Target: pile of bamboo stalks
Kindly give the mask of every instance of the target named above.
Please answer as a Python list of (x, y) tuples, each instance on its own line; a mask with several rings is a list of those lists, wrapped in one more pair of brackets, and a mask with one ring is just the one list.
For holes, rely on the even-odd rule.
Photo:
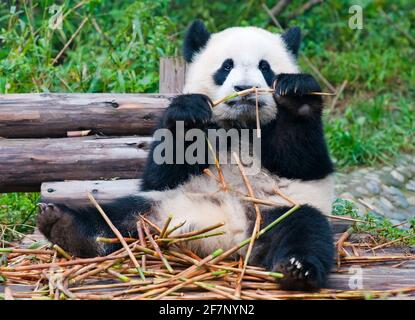
[[(288, 292), (279, 289), (278, 280), (285, 275), (274, 272), (268, 272), (261, 268), (249, 265), (243, 266), (243, 262), (229, 256), (237, 250), (236, 247), (225, 252), (219, 249), (206, 257), (200, 257), (185, 247), (184, 242), (221, 235), (214, 231), (223, 225), (217, 224), (201, 230), (178, 234), (172, 237), (172, 233), (183, 224), (170, 227), (170, 217), (161, 228), (143, 217), (138, 222), (139, 238), (97, 238), (97, 242), (118, 243), (122, 240), (125, 245), (119, 250), (103, 257), (79, 259), (72, 256), (56, 245), (45, 244), (37, 248), (0, 248), (3, 265), (0, 269), (0, 278), (5, 286), (3, 299), (61, 300), (66, 299), (179, 299), (184, 300), (193, 299), (272, 299), (363, 299), (369, 294), (371, 298), (385, 297), (398, 294), (415, 292), (415, 287), (403, 288), (399, 290), (379, 290), (370, 292), (333, 290), (325, 289), (318, 292)], [(408, 256), (385, 257), (379, 256), (358, 256), (359, 263), (369, 263), (387, 261), (402, 261), (415, 258)], [(342, 263), (354, 263), (353, 257), (343, 257)], [(248, 239), (237, 248), (249, 243)]]

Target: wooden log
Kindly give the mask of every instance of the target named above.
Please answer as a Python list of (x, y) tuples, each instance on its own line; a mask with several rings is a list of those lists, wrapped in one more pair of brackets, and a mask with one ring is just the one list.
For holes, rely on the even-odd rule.
[(42, 182), (51, 181), (94, 179), (132, 178), (138, 177), (141, 172), (147, 156), (151, 137), (121, 137), (117, 138), (99, 137), (92, 137), (61, 138), (53, 139), (0, 139), (0, 192), (33, 191), (39, 191)]
[(185, 81), (186, 71), (186, 65), (184, 59), (181, 57), (161, 57), (160, 62), (159, 75), (160, 73), (159, 82), (159, 92), (162, 94), (177, 94), (182, 93)]
[(41, 188), (41, 198), (42, 202), (51, 203), (68, 203), (81, 204), (90, 203), (86, 193), (90, 192), (98, 202), (105, 202), (112, 199), (132, 194), (138, 192), (140, 180), (138, 179), (121, 179), (123, 180), (99, 181), (81, 181), (49, 182), (42, 183)]
[(0, 137), (7, 138), (30, 138), (53, 137), (66, 137), (68, 131), (75, 131), (90, 130), (94, 133), (109, 135), (144, 135), (151, 134), (157, 120), (168, 105), (173, 95), (146, 94), (59, 94), (41, 93), (43, 94), (10, 94), (0, 95)]

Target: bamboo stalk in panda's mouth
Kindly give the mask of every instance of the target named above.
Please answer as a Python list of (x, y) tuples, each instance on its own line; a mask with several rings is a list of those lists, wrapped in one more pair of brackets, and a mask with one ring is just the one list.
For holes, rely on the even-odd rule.
[[(242, 97), (257, 92), (258, 94), (275, 93), (274, 89), (268, 88), (259, 88), (253, 87), (248, 89), (236, 92), (233, 93), (227, 96), (217, 100), (213, 101), (213, 103), (212, 107), (215, 107), (222, 103), (234, 98), (239, 97), (237, 96)], [(336, 95), (335, 93), (323, 92), (311, 92), (306, 94), (308, 95), (323, 96), (332, 96)]]
[(227, 96), (217, 100), (213, 101), (213, 107), (215, 107), (220, 104), (234, 98), (239, 97), (237, 96), (242, 97), (256, 92), (261, 93), (270, 93), (274, 92), (274, 90), (270, 88), (259, 88), (253, 87), (248, 89), (236, 92), (233, 93)]

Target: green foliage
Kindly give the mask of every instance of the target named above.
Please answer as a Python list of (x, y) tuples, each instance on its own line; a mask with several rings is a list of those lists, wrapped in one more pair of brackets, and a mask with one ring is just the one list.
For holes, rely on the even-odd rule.
[(3, 194), (0, 198), (0, 239), (11, 240), (20, 237), (22, 233), (27, 233), (33, 231), (33, 226), (35, 223), (35, 215), (37, 208), (36, 204), (38, 201), (39, 195), (36, 193), (10, 193), (8, 194)]
[(374, 165), (380, 162), (387, 162), (391, 160), (391, 156), (397, 157), (402, 152), (413, 152), (415, 144), (415, 121), (413, 115), (415, 111), (415, 107), (413, 103), (413, 98), (390, 94), (380, 94), (373, 97), (366, 98), (357, 96), (353, 98), (340, 116), (335, 116), (327, 115), (326, 128), (326, 136), (333, 157), (337, 165), (341, 168), (354, 166), (363, 164), (370, 165)]
[(332, 214), (338, 216), (342, 216), (347, 215), (351, 217), (356, 219), (360, 216), (358, 216), (358, 211), (354, 203), (348, 200), (340, 198), (337, 198), (334, 202), (332, 206)]
[[(62, 10), (63, 20), (60, 28), (54, 29), (50, 28), (54, 15), (50, 12), (52, 1), (33, 2), (33, 7), (21, 6), (14, 10), (4, 3), (0, 4), (2, 49), (0, 51), (0, 92), (47, 92), (51, 91), (78, 92), (155, 92), (158, 87), (158, 62), (160, 56), (175, 54), (175, 42), (168, 40), (176, 31), (168, 16), (167, 1), (161, 0), (156, 1), (150, 0), (125, 2), (121, 1), (86, 1), (88, 5), (82, 6), (75, 10), (76, 1), (54, 1)], [(55, 64), (53, 63), (55, 58), (81, 24), (85, 16), (89, 19)]]
[(355, 225), (356, 232), (363, 232), (371, 234), (382, 242), (392, 241), (393, 240), (401, 239), (400, 244), (415, 245), (415, 216), (406, 223), (411, 227), (407, 228), (401, 228), (393, 225), (389, 220), (370, 211), (368, 212), (362, 217), (358, 215), (358, 211), (353, 202), (338, 197), (333, 204), (333, 215), (341, 216), (346, 215), (351, 216), (352, 218), (361, 220), (365, 222), (357, 222)]

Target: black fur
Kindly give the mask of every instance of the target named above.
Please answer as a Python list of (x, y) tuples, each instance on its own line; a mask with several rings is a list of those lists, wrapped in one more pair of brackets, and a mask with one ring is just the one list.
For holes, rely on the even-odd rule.
[(298, 27), (293, 27), (289, 29), (283, 34), (282, 33), (282, 38), (284, 41), (286, 45), (288, 50), (296, 57), (298, 56), (299, 48), (300, 50), (301, 38), (301, 29)]
[[(194, 128), (198, 128), (203, 130), (207, 129), (211, 121), (212, 112), (210, 106), (212, 103), (207, 96), (200, 94), (189, 94), (178, 96), (174, 99), (164, 113), (162, 117), (158, 128), (165, 128), (171, 130), (174, 136), (176, 135), (176, 121), (184, 121), (185, 127), (183, 133), (179, 133), (181, 136), (185, 134), (187, 130)], [(177, 146), (175, 140), (173, 145), (174, 155), (174, 164), (167, 164), (159, 165), (155, 163), (152, 155), (155, 147), (162, 142), (154, 141), (151, 147), (150, 155), (147, 160), (147, 163), (142, 178), (141, 190), (159, 190), (172, 189), (189, 179), (193, 175), (197, 175), (202, 173), (204, 169), (208, 167), (207, 160), (202, 164), (177, 164), (175, 155)], [(185, 148), (194, 141), (190, 141), (184, 143)], [(205, 152), (206, 157), (209, 154)]]
[(202, 49), (206, 44), (210, 38), (211, 35), (201, 20), (195, 20), (190, 26), (187, 31), (184, 39), (183, 48), (183, 55), (185, 60), (190, 63), (192, 60), (194, 55)]
[(271, 68), (267, 60), (261, 60), (259, 63), (258, 67), (262, 74), (267, 84), (271, 87), (273, 82), (275, 78), (275, 74)]
[(216, 85), (221, 86), (225, 81), (233, 67), (233, 60), (231, 59), (226, 59), (218, 70), (214, 73), (213, 78)]
[[(272, 229), (256, 240), (251, 262), (262, 266), (269, 270), (284, 273), (284, 278), (279, 281), (283, 289), (296, 290), (313, 290), (323, 287), (326, 283), (327, 277), (333, 263), (334, 255), (333, 238), (329, 224), (326, 218), (316, 209), (306, 204), (283, 220)], [(286, 207), (282, 207), (261, 212), (264, 219), (262, 226), (266, 226), (291, 208)]]
[(262, 128), (262, 165), (270, 171), (282, 177), (293, 179), (312, 180), (324, 178), (333, 171), (333, 165), (330, 159), (324, 136), (321, 116), (323, 104), (321, 96), (306, 95), (308, 93), (321, 90), (319, 85), (312, 76), (305, 74), (281, 74), (276, 77), (276, 93), (274, 97), (278, 107), (278, 111), (276, 119)]
[[(37, 218), (37, 223), (40, 231), (51, 241), (58, 244), (66, 250), (79, 257), (88, 257), (100, 255), (105, 255), (118, 249), (121, 245), (105, 244), (99, 245), (96, 241), (96, 236), (105, 237), (116, 237), (95, 207), (91, 206), (77, 207), (70, 207), (64, 204), (53, 203), (55, 204), (41, 204), (41, 209)], [(125, 236), (137, 237), (136, 221), (138, 215), (146, 213), (151, 210), (151, 203), (145, 198), (138, 196), (129, 196), (117, 199), (107, 204), (101, 204), (101, 206), (111, 221), (121, 233)]]

